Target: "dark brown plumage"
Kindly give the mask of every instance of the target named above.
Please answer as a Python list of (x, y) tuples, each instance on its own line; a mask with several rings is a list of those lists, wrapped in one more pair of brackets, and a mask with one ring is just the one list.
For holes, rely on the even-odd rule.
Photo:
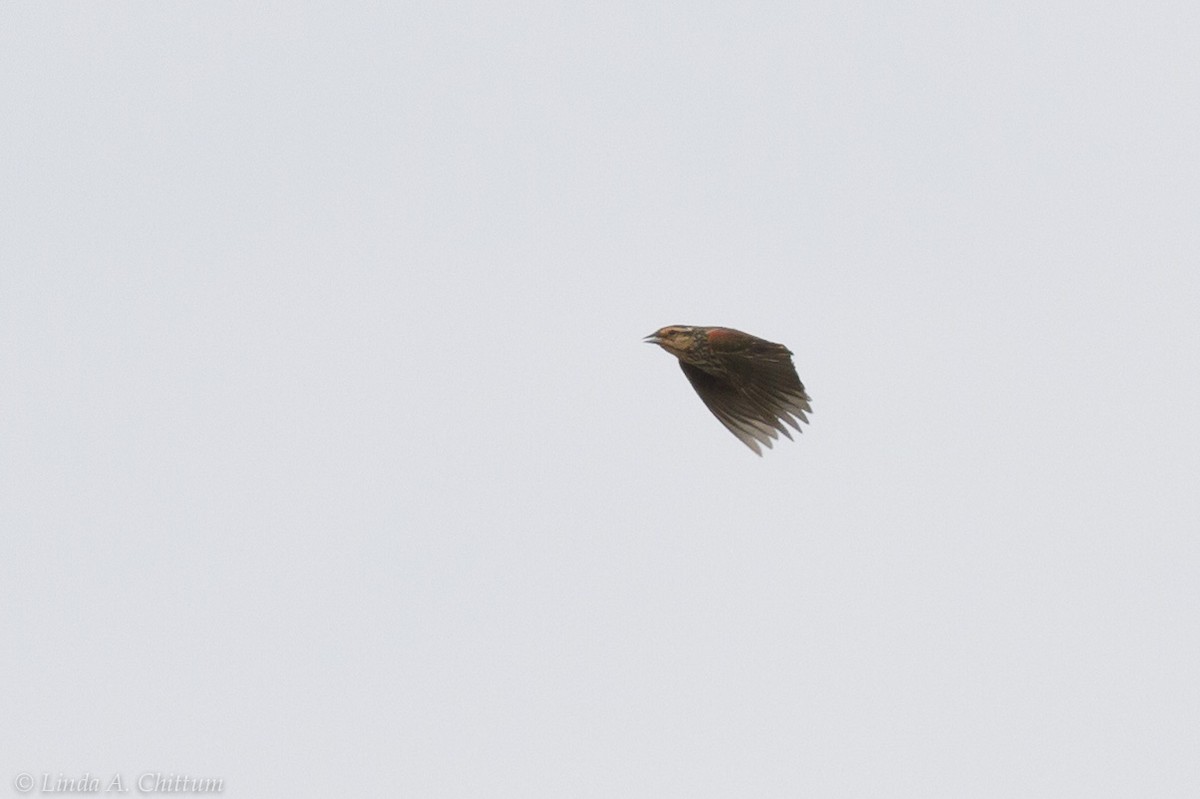
[(790, 352), (785, 346), (767, 341), (734, 329), (715, 327), (667, 326), (646, 337), (645, 342), (656, 344), (679, 359), (681, 368), (704, 403), (725, 427), (757, 454), (761, 455), (760, 443), (770, 449), (780, 433), (791, 438), (787, 425), (800, 432), (799, 422), (808, 422), (806, 414), (812, 412), (809, 397), (794, 368)]

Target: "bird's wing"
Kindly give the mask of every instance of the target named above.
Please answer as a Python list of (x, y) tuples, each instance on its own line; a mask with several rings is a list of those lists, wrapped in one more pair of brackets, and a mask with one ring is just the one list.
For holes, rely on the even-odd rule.
[(812, 412), (810, 400), (791, 360), (791, 352), (784, 346), (759, 340), (743, 352), (729, 355), (724, 361), (732, 383), (769, 418), (783, 420), (797, 431), (801, 430), (799, 423), (808, 421), (807, 414)]
[(682, 370), (703, 402), (725, 427), (757, 454), (761, 455), (760, 443), (770, 448), (781, 431), (790, 438), (788, 430), (768, 408), (732, 383), (685, 362), (679, 361)]

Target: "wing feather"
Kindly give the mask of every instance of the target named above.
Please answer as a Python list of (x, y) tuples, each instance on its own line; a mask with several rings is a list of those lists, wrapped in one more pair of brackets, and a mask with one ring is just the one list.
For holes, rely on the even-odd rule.
[(680, 361), (681, 368), (700, 398), (719, 421), (733, 434), (757, 454), (761, 455), (760, 444), (770, 449), (780, 433), (791, 439), (791, 434), (781, 420), (785, 418), (795, 427), (795, 422), (773, 410), (779, 405), (778, 401), (758, 399), (753, 392), (746, 392), (727, 380), (709, 373), (693, 365)]

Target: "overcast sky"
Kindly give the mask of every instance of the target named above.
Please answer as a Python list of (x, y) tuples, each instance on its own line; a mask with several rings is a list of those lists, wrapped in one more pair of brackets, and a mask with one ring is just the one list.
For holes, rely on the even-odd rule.
[[(127, 786), (145, 772), (223, 779), (226, 797), (1197, 797), (1200, 787), (1200, 7), (1195, 2), (833, 3), (23, 3), (0, 9), (0, 794), (15, 793), (19, 776), (122, 776)], [(671, 357), (640, 339), (664, 324), (726, 324), (787, 345), (814, 402), (806, 433), (757, 458), (710, 416)]]

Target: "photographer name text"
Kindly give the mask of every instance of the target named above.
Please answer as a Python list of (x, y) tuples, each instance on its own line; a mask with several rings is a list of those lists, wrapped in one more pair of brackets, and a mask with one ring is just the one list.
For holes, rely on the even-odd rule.
[(35, 792), (43, 794), (79, 794), (122, 793), (156, 794), (223, 793), (225, 779), (218, 777), (198, 777), (190, 775), (152, 771), (147, 771), (130, 777), (118, 773), (102, 776), (87, 772), (77, 776), (69, 776), (62, 773), (52, 774), (46, 771), (36, 775), (26, 772), (17, 773), (13, 781), (14, 788), (20, 795)]

